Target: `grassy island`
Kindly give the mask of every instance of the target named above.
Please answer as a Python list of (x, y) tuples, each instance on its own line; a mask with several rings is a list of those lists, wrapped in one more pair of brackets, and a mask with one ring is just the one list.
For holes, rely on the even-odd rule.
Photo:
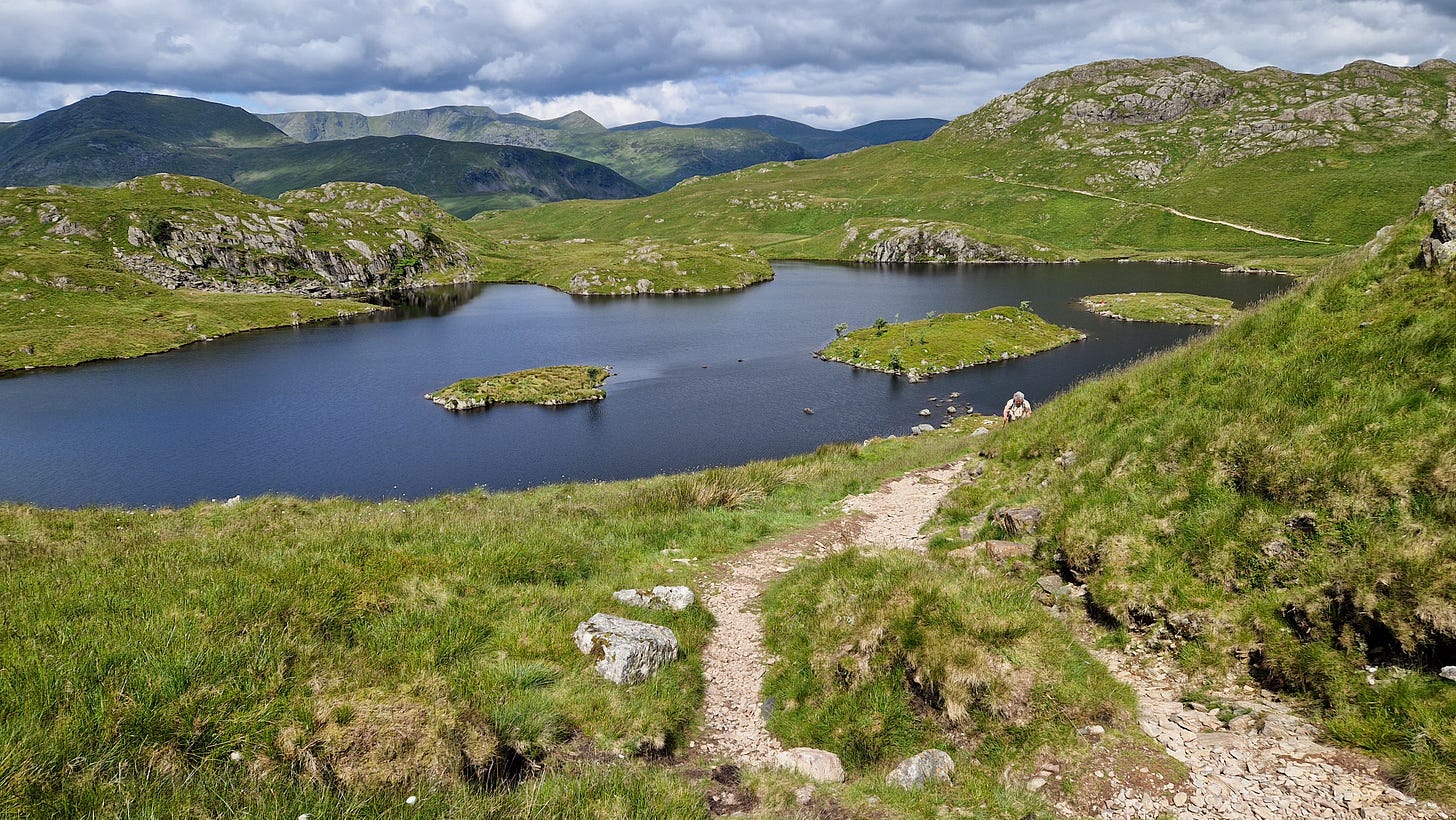
[(578, 366), (564, 365), (523, 370), (489, 377), (463, 379), (425, 396), (437, 404), (454, 411), (483, 408), (500, 403), (528, 403), (551, 406), (598, 400), (606, 396), (601, 386), (610, 374), (610, 368), (599, 366)]
[(1229, 299), (1185, 293), (1134, 293), (1088, 295), (1078, 300), (1083, 307), (1097, 314), (1121, 320), (1181, 324), (1214, 325), (1227, 324), (1237, 313)]
[(819, 358), (846, 363), (856, 367), (904, 375), (914, 379), (996, 361), (1034, 354), (1086, 338), (1080, 331), (1051, 324), (1028, 310), (1002, 306), (971, 313), (953, 313), (929, 316), (925, 319), (899, 323), (878, 319), (873, 326), (845, 333), (816, 354)]

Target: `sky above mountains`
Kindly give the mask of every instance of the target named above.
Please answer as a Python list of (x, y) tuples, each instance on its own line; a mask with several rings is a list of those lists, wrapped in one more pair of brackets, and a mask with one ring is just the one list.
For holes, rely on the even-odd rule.
[(1049, 71), (1106, 58), (1195, 55), (1241, 70), (1271, 64), (1295, 71), (1325, 72), (1360, 58), (1406, 66), (1434, 57), (1456, 58), (1456, 0), (795, 0), (749, 0), (696, 4), (672, 0), (316, 0), (5, 0), (0, 5), (0, 121), (19, 120), (114, 88), (194, 96), (242, 106), (256, 113), (323, 109), (375, 113), (465, 103), (550, 118), (580, 108), (609, 126), (652, 119), (681, 123), (764, 112), (826, 128), (844, 128), (883, 118), (960, 115)]

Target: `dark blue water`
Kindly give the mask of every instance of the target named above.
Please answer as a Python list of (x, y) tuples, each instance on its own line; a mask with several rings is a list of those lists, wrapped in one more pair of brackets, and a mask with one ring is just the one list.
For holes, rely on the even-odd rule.
[[(1074, 298), (1096, 292), (1179, 290), (1232, 298), (1239, 307), (1287, 287), (1285, 278), (1221, 274), (1215, 266), (1113, 263), (1015, 266), (847, 266), (781, 262), (774, 281), (739, 292), (686, 297), (582, 298), (527, 285), (492, 285), (416, 301), (399, 321), (363, 321), (241, 334), (155, 356), (0, 378), (0, 498), (69, 507), (97, 504), (168, 505), (274, 492), (306, 496), (411, 497), (478, 486), (504, 490), (560, 481), (626, 478), (805, 452), (825, 442), (907, 433), (930, 397), (960, 391), (959, 402), (993, 414), (1019, 388), (1036, 404), (1082, 378), (1176, 344), (1203, 331), (1187, 327), (1108, 321), (1076, 308)], [(859, 328), (875, 321), (1017, 304), (1023, 300), (1048, 321), (1080, 328), (1090, 338), (1035, 357), (968, 369), (917, 383), (812, 358), (840, 321)], [(505, 406), (457, 415), (421, 397), (458, 379), (554, 364), (603, 364), (615, 370), (603, 402), (556, 408)]]

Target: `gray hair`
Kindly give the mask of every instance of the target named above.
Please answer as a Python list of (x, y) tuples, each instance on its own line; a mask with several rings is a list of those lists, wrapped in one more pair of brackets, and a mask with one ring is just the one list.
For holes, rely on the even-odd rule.
[(1013, 398), (1021, 399), (1025, 399), (1024, 393), (1020, 391), (1014, 393)]

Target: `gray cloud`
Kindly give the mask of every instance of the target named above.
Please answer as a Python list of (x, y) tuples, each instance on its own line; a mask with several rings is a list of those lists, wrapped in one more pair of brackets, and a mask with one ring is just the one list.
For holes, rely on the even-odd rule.
[(1048, 70), (1108, 57), (1198, 54), (1241, 69), (1268, 63), (1303, 71), (1326, 71), (1358, 57), (1413, 62), (1443, 54), (1456, 37), (1456, 0), (1031, 0), (1024, 2), (889, 0), (738, 0), (697, 7), (672, 0), (364, 0), (304, 4), (289, 0), (177, 0), (163, 5), (135, 0), (7, 0), (0, 8), (0, 119), (27, 116), (97, 89), (177, 90), (254, 107), (422, 106), (456, 101), (544, 109), (585, 101), (632, 116), (639, 112), (688, 119), (757, 112), (816, 118), (823, 124), (851, 124), (880, 116), (955, 116)]

